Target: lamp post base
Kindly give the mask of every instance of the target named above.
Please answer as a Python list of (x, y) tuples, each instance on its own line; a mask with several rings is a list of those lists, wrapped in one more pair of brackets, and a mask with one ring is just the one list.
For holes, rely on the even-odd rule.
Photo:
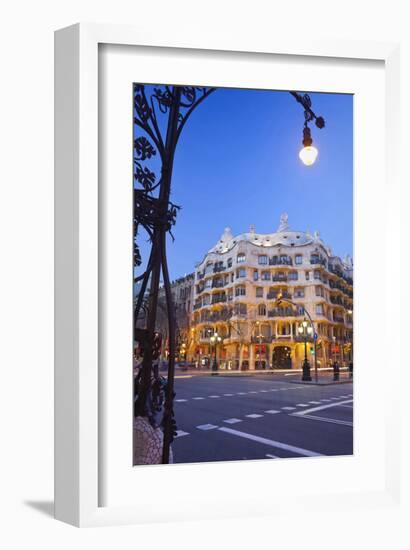
[(218, 375), (218, 364), (216, 360), (215, 359), (212, 365), (212, 374), (210, 375)]
[(310, 366), (309, 361), (305, 360), (303, 363), (302, 369), (303, 371), (302, 377), (302, 381), (312, 381), (312, 378), (310, 372)]

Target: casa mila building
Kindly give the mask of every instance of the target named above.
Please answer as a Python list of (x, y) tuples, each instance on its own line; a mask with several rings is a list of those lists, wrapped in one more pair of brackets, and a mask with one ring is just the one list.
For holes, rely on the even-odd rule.
[(314, 338), (316, 340), (317, 367), (328, 367), (336, 360), (342, 367), (353, 361), (353, 264), (349, 255), (342, 259), (332, 254), (332, 250), (323, 241), (318, 233), (295, 231), (289, 227), (287, 214), (282, 214), (277, 232), (260, 235), (252, 225), (249, 232), (234, 236), (229, 228), (225, 229), (219, 241), (196, 267), (194, 282), (194, 298), (191, 316), (188, 358), (202, 368), (209, 366), (216, 360), (219, 369), (289, 369), (302, 367), (305, 351), (305, 338), (298, 329), (309, 313), (315, 331), (306, 337), (308, 358), (313, 366), (314, 354)]

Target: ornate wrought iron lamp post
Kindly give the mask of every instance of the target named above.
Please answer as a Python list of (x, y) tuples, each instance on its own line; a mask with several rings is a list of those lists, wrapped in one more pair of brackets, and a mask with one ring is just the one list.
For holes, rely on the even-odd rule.
[[(178, 207), (170, 201), (172, 175), (176, 148), (182, 131), (191, 114), (216, 88), (166, 85), (151, 87), (139, 84), (134, 84), (134, 124), (142, 134), (134, 139), (134, 267), (140, 266), (141, 262), (140, 250), (137, 241), (139, 227), (143, 227), (147, 233), (151, 242), (151, 250), (145, 271), (133, 280), (141, 285), (134, 309), (134, 322), (136, 326), (149, 284), (143, 359), (136, 385), (135, 415), (148, 419), (152, 426), (157, 427), (157, 418), (163, 407), (164, 411), (161, 425), (164, 435), (163, 441), (162, 462), (168, 464), (170, 447), (175, 431), (175, 426), (173, 409), (176, 344), (176, 322), (166, 252), (166, 236), (175, 223)], [(169, 352), (167, 380), (166, 384), (158, 377), (158, 369), (154, 369), (153, 363), (156, 359), (155, 342), (155, 330), (161, 272), (163, 279), (167, 309)], [(308, 123), (314, 120), (318, 128), (323, 128), (324, 122), (323, 117), (317, 117), (312, 110), (309, 95), (290, 92), (304, 108), (305, 119), (304, 134), (309, 130)], [(159, 178), (146, 164), (155, 157), (159, 157), (160, 167)]]
[(213, 359), (212, 368), (213, 373), (211, 374), (216, 374), (218, 370), (217, 349), (218, 344), (222, 343), (222, 339), (220, 335), (216, 332), (210, 337), (211, 346), (212, 345), (214, 349), (214, 355)]
[(313, 333), (312, 325), (311, 327), (305, 317), (303, 322), (299, 325), (298, 330), (299, 334), (303, 335), (304, 339), (304, 360), (302, 369), (303, 369), (302, 381), (311, 381), (312, 379), (310, 373), (310, 364), (307, 357), (307, 340)]

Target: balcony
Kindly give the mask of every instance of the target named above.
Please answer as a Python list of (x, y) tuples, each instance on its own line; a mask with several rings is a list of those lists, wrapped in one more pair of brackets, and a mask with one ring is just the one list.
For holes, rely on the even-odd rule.
[(343, 300), (339, 297), (335, 297), (331, 296), (330, 299), (330, 301), (332, 304), (343, 305)]
[(333, 316), (333, 321), (339, 323), (344, 323), (344, 318), (342, 316), (334, 315)]
[(212, 284), (212, 288), (222, 288), (227, 284), (224, 281), (218, 280), (213, 280)]
[(328, 270), (332, 273), (342, 278), (343, 278), (343, 274), (342, 270), (338, 267), (335, 267), (331, 265), (328, 265)]
[(201, 280), (202, 279), (205, 277), (205, 272), (202, 273), (198, 272), (197, 275), (197, 279)]
[(225, 302), (227, 301), (227, 299), (226, 295), (213, 295), (212, 297), (211, 304), (213, 304)]
[(291, 257), (283, 258), (274, 257), (269, 259), (269, 265), (280, 265), (293, 266), (293, 261)]
[(261, 345), (265, 344), (270, 343), (275, 340), (275, 335), (266, 336), (262, 335), (261, 337), (257, 336), (252, 336), (251, 339), (251, 343), (259, 344)]
[(273, 317), (296, 317), (302, 315), (297, 312), (298, 311), (291, 309), (293, 308), (286, 308), (282, 309), (280, 308), (276, 308), (278, 309), (273, 309), (268, 311), (268, 317), (272, 318)]
[(288, 279), (287, 275), (273, 275), (272, 277), (272, 281), (275, 282), (287, 282), (288, 280)]
[(196, 303), (195, 305), (194, 303), (193, 310), (201, 309), (200, 308), (202, 307), (202, 303)]
[(221, 272), (226, 270), (226, 266), (222, 265), (215, 265), (213, 271), (215, 273)]
[(325, 259), (323, 258), (311, 258), (310, 260), (310, 264), (313, 265), (320, 265), (326, 267), (327, 263)]

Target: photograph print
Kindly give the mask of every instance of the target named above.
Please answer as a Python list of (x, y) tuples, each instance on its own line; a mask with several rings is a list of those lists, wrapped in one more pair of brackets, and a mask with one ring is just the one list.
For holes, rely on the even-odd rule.
[(133, 378), (133, 466), (145, 465), (334, 456), (353, 455), (353, 381), (354, 373), (353, 307), (353, 95), (310, 91), (220, 88), (134, 82), (131, 108), (134, 215), (133, 254), (133, 345), (131, 374)]

